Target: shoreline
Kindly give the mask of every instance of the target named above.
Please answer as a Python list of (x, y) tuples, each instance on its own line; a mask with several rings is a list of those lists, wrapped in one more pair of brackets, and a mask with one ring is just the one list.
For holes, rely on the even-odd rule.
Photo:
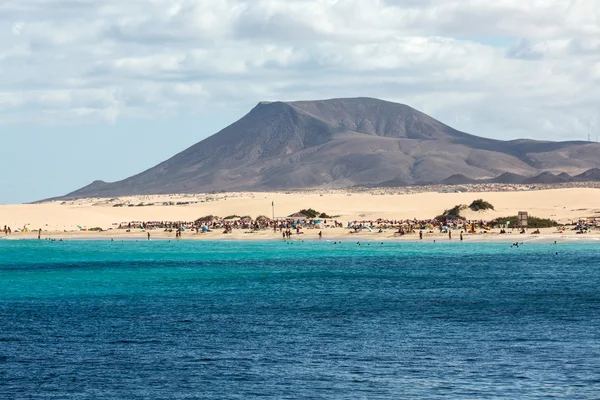
[[(396, 236), (388, 230), (381, 233), (351, 233), (347, 230), (342, 228), (322, 229), (323, 238), (319, 239), (318, 230), (306, 232), (302, 235), (293, 235), (291, 239), (284, 240), (280, 233), (261, 231), (253, 233), (236, 232), (229, 234), (224, 234), (219, 232), (183, 234), (182, 238), (177, 240), (173, 233), (155, 232), (150, 231), (150, 241), (171, 241), (200, 242), (205, 241), (228, 242), (276, 242), (289, 241), (293, 242), (304, 241), (309, 242), (352, 241), (400, 243), (413, 242), (460, 243), (459, 232), (453, 230), (453, 238), (449, 239), (448, 234), (424, 234), (422, 241), (417, 234), (409, 234), (402, 236)], [(516, 242), (531, 243), (577, 243), (586, 242), (593, 243), (600, 242), (600, 232), (577, 234), (573, 231), (566, 233), (555, 232), (555, 228), (541, 229), (542, 234), (518, 233), (500, 234), (496, 232), (468, 234), (464, 234), (464, 243), (512, 243)], [(114, 231), (102, 232), (43, 232), (40, 241), (56, 240), (71, 241), (148, 241), (147, 232), (124, 233)], [(1, 237), (1, 241), (38, 241), (37, 232), (32, 233), (19, 233)]]
[[(214, 232), (197, 234), (189, 230), (183, 232), (183, 240), (282, 240), (282, 234), (263, 230), (247, 233), (255, 227), (245, 222), (242, 226), (235, 224), (239, 220), (253, 221), (274, 219), (281, 221), (308, 210), (328, 217), (315, 229), (305, 228), (300, 240), (318, 240), (317, 235), (322, 226), (324, 239), (346, 240), (402, 241), (418, 240), (418, 235), (412, 234), (401, 237), (393, 235), (403, 221), (421, 221), (432, 230), (432, 219), (448, 210), (459, 208), (462, 217), (482, 226), (498, 218), (516, 217), (519, 212), (526, 211), (532, 217), (552, 220), (565, 227), (563, 235), (555, 228), (541, 229), (541, 236), (519, 234), (516, 230), (511, 234), (499, 235), (499, 229), (493, 229), (486, 234), (464, 234), (465, 241), (531, 241), (578, 240), (595, 241), (600, 239), (600, 205), (596, 200), (600, 194), (600, 188), (556, 188), (543, 191), (472, 192), (451, 193), (431, 192), (401, 194), (396, 190), (377, 189), (354, 192), (339, 190), (307, 192), (269, 192), (222, 193), (206, 195), (175, 195), (132, 196), (109, 199), (83, 199), (71, 201), (20, 205), (0, 205), (0, 227), (12, 227), (12, 239), (29, 238), (37, 239), (38, 231), (42, 230), (42, 238), (62, 239), (119, 238), (146, 239), (146, 233), (138, 228), (146, 222), (153, 239), (175, 240), (175, 233), (163, 232), (163, 227), (183, 226), (190, 228), (197, 221), (216, 220), (219, 227), (207, 225)], [(373, 227), (377, 232), (381, 226), (385, 232), (381, 234), (367, 231), (351, 234), (347, 228), (353, 222)], [(580, 236), (570, 230), (577, 221), (589, 221), (589, 233)], [(474, 211), (466, 206), (480, 199), (494, 206), (484, 211)], [(424, 240), (447, 240), (447, 235), (424, 233)], [(234, 228), (232, 233), (222, 234), (224, 225)], [(459, 241), (459, 230), (452, 230), (454, 240)], [(129, 228), (132, 232), (126, 233), (120, 226)], [(265, 223), (260, 223), (260, 229), (265, 229)], [(513, 225), (505, 227), (511, 233)]]

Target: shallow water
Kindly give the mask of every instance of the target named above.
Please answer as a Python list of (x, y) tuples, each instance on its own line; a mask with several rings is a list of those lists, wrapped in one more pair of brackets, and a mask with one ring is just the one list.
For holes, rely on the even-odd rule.
[(0, 398), (17, 399), (284, 398), (454, 398), (458, 399), (483, 398), (597, 398), (600, 390), (600, 244), (527, 244), (517, 249), (502, 243), (368, 243), (296, 242), (94, 242), (0, 241)]

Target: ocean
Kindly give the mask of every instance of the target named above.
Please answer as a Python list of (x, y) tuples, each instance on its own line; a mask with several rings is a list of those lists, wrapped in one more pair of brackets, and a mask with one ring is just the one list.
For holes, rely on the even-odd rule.
[(382, 243), (286, 242), (48, 241), (0, 241), (0, 399), (297, 399), (320, 398), (359, 399), (537, 399), (547, 398), (594, 399), (600, 398), (600, 245), (591, 243), (525, 244), (516, 249), (505, 243)]

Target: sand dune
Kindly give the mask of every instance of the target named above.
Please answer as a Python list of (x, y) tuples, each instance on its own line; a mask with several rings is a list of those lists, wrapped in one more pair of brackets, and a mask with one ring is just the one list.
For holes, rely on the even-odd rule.
[[(41, 229), (45, 232), (64, 233), (81, 231), (79, 227), (90, 228), (115, 229), (120, 222), (139, 221), (192, 221), (202, 216), (213, 215), (224, 217), (235, 214), (242, 216), (272, 215), (271, 202), (275, 203), (275, 217), (284, 217), (304, 208), (313, 208), (331, 215), (335, 215), (339, 221), (368, 220), (380, 218), (401, 219), (415, 218), (424, 219), (432, 218), (457, 204), (468, 204), (479, 197), (495, 205), (495, 210), (477, 213), (469, 211), (464, 213), (467, 218), (490, 220), (496, 217), (514, 215), (519, 211), (527, 211), (534, 216), (554, 219), (562, 223), (568, 223), (583, 217), (600, 217), (600, 189), (576, 188), (534, 191), (478, 193), (432, 193), (398, 194), (375, 190), (358, 193), (343, 191), (279, 193), (225, 193), (214, 195), (172, 195), (127, 197), (112, 199), (86, 199), (69, 202), (55, 202), (21, 205), (0, 205), (0, 226), (9, 225), (14, 231), (25, 226), (32, 230)], [(155, 204), (151, 206), (131, 206), (141, 204)], [(174, 205), (163, 205), (169, 202)]]

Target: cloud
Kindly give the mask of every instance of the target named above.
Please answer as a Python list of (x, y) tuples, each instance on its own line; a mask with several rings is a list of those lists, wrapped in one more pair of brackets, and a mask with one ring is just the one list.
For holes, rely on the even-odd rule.
[(582, 138), (593, 128), (598, 117), (596, 94), (600, 86), (600, 9), (593, 0), (500, 1), (474, 0), (145, 0), (4, 0), (0, 5), (0, 123), (81, 124), (111, 123), (121, 118), (172, 118), (221, 106), (238, 107), (263, 100), (286, 100), (352, 96), (372, 96), (410, 104), (464, 131), (497, 137)]
[(516, 59), (529, 60), (538, 60), (544, 58), (544, 51), (543, 51), (530, 42), (526, 40), (520, 40), (517, 44), (508, 48), (506, 53), (507, 57)]

